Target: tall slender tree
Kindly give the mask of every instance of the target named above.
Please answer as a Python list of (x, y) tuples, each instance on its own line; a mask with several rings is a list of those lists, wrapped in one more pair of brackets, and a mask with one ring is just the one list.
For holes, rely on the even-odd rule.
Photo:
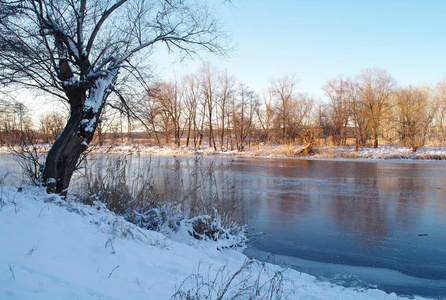
[(216, 70), (208, 63), (205, 63), (200, 70), (201, 80), (202, 96), (204, 109), (207, 113), (208, 126), (209, 136), (209, 147), (213, 147), (215, 151), (217, 150), (214, 133), (214, 118), (215, 116), (214, 111), (216, 103), (217, 91), (217, 81), (215, 77)]
[(220, 132), (220, 149), (223, 151), (225, 148), (224, 137), (225, 139), (225, 129), (226, 129), (225, 125), (227, 122), (228, 116), (228, 112), (229, 100), (234, 92), (234, 79), (228, 75), (227, 70), (223, 70), (218, 76), (218, 80), (220, 88), (218, 95), (219, 118), (220, 120), (219, 128)]
[(283, 143), (287, 143), (289, 136), (292, 118), (292, 104), (296, 97), (296, 83), (294, 75), (290, 76), (285, 75), (285, 76), (279, 79), (275, 79), (271, 81), (270, 92), (276, 97), (277, 105), (278, 112), (281, 117), (280, 121), (281, 131), (281, 138)]
[(350, 88), (349, 80), (345, 79), (341, 76), (328, 81), (324, 87), (322, 88), (325, 92), (330, 100), (329, 107), (329, 111), (331, 124), (330, 129), (333, 141), (335, 145), (345, 144), (347, 139), (347, 130), (350, 114), (349, 88)]
[(193, 135), (194, 148), (197, 149), (198, 136), (197, 138), (198, 128), (197, 121), (200, 89), (200, 85), (199, 81), (196, 76), (191, 74), (185, 77), (183, 83), (183, 89), (185, 105), (187, 117), (187, 129), (186, 146), (189, 146), (191, 131)]

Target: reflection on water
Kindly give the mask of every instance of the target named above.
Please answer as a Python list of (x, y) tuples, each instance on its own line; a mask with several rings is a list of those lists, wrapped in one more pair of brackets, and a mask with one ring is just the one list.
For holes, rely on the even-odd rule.
[[(253, 159), (238, 159), (234, 165), (248, 189), (256, 190), (256, 194), (248, 203), (248, 224), (252, 233), (264, 233), (252, 239), (247, 252), (253, 254), (257, 251), (326, 263), (392, 269), (414, 277), (430, 279), (435, 279), (437, 286), (429, 290), (417, 290), (418, 293), (436, 296), (446, 296), (446, 188), (446, 166), (442, 164), (332, 161), (311, 161), (284, 159), (261, 160)], [(316, 275), (325, 276), (323, 267), (316, 271), (310, 269), (305, 270)], [(412, 289), (402, 283), (398, 290), (403, 293)], [(385, 282), (375, 283), (385, 288)]]
[(13, 155), (9, 153), (0, 153), (0, 183), (11, 186), (15, 186), (19, 184), (24, 181), (24, 177), (22, 176), (20, 167), (17, 162), (13, 159)]

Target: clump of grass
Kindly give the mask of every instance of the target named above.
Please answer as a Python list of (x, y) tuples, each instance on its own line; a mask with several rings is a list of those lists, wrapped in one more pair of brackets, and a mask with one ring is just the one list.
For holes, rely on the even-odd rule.
[(33, 144), (29, 145), (22, 145), (18, 148), (12, 148), (10, 149), (13, 156), (16, 161), (20, 166), (24, 176), (31, 184), (35, 185), (39, 185), (40, 180), (40, 176), (43, 169), (45, 158), (45, 153), (43, 148)]
[[(77, 181), (77, 196), (85, 202), (90, 203), (97, 201), (103, 202), (107, 208), (115, 213), (123, 216), (129, 221), (141, 227), (156, 230), (177, 230), (182, 226), (186, 226), (189, 234), (197, 238), (214, 240), (227, 239), (244, 231), (244, 211), (242, 205), (242, 198), (238, 195), (236, 182), (232, 175), (231, 164), (224, 166), (217, 171), (212, 161), (208, 166), (204, 164), (201, 157), (196, 157), (183, 163), (179, 158), (175, 157), (162, 163), (160, 159), (155, 162), (150, 158), (146, 160), (138, 155), (106, 155), (89, 162), (85, 172)], [(234, 244), (239, 244), (242, 239), (238, 238)]]
[(353, 151), (344, 151), (339, 153), (339, 156), (343, 158), (358, 158), (361, 156), (357, 153), (359, 152)]
[(446, 153), (442, 152), (438, 153), (433, 153), (426, 152), (422, 153), (419, 153), (415, 154), (416, 159), (421, 160), (446, 160)]
[(293, 281), (286, 276), (287, 268), (276, 267), (272, 268), (267, 263), (254, 260), (247, 260), (237, 271), (231, 272), (225, 265), (214, 272), (210, 269), (206, 273), (205, 277), (200, 270), (195, 274), (189, 275), (179, 286), (171, 299), (174, 300), (192, 299), (196, 300), (205, 299), (265, 299), (269, 300), (276, 299), (287, 299), (290, 293), (292, 293), (295, 287)]

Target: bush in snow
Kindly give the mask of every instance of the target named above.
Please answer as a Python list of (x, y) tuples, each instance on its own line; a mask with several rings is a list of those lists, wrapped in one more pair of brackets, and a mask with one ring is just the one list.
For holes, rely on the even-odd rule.
[(171, 160), (166, 161), (166, 165), (156, 164), (150, 159), (146, 162), (141, 162), (139, 155), (129, 155), (98, 157), (88, 166), (88, 170), (78, 181), (78, 197), (88, 204), (98, 200), (105, 204), (108, 209), (124, 217), (129, 221), (141, 227), (156, 230), (170, 230), (177, 231), (182, 227), (186, 228), (188, 233), (198, 239), (221, 240), (232, 241), (225, 246), (234, 246), (242, 244), (244, 240), (244, 216), (241, 200), (235, 192), (236, 188), (235, 181), (231, 177), (231, 165), (225, 166), (223, 172), (215, 172), (213, 164), (207, 167), (203, 166), (199, 157), (193, 158), (191, 170), (182, 170), (181, 161), (175, 157)]
[[(256, 260), (246, 260), (242, 266), (234, 272), (229, 271), (224, 265), (215, 272), (207, 271), (208, 276), (203, 276), (204, 272), (198, 272), (187, 277), (180, 285), (171, 299), (175, 300), (192, 299), (196, 300), (205, 299), (264, 299), (268, 300), (277, 299), (288, 299), (288, 296), (293, 293), (295, 286), (294, 282), (286, 274), (289, 269), (270, 265), (264, 262), (263, 263)], [(285, 281), (287, 286), (293, 288), (285, 288)]]
[(11, 152), (21, 168), (24, 176), (30, 183), (34, 185), (38, 185), (40, 180), (41, 174), (43, 167), (46, 153), (43, 148), (36, 145), (37, 144), (27, 145), (23, 144), (16, 148), (10, 148)]

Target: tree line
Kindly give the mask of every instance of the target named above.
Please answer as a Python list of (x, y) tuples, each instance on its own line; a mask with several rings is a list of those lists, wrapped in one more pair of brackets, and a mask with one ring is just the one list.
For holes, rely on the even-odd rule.
[[(339, 145), (353, 144), (358, 148), (368, 144), (377, 147), (380, 141), (408, 145), (415, 151), (427, 142), (445, 143), (446, 139), (446, 82), (440, 82), (433, 86), (417, 86), (399, 87), (395, 79), (386, 70), (375, 68), (365, 69), (352, 77), (338, 76), (328, 81), (322, 88), (328, 101), (320, 102), (299, 91), (297, 81), (292, 74), (271, 80), (268, 90), (260, 95), (245, 85), (236, 81), (226, 70), (218, 70), (206, 62), (197, 72), (178, 78), (152, 82), (141, 95), (128, 95), (127, 108), (104, 109), (101, 121), (98, 126), (96, 141), (102, 144), (105, 139), (141, 139), (141, 132), (146, 132), (146, 140), (161, 147), (166, 144), (198, 148), (204, 146), (221, 151), (235, 150), (243, 151), (247, 145), (263, 143), (270, 144), (296, 144), (309, 145), (320, 143)], [(65, 120), (62, 114), (56, 112), (43, 114), (38, 121), (37, 131), (33, 125), (27, 108), (22, 102), (8, 103), (3, 100), (0, 104), (0, 111), (3, 120), (0, 126), (0, 143), (7, 144), (23, 143), (32, 139), (47, 143), (54, 141), (63, 129)]]
[(0, 145), (9, 146), (22, 145), (40, 143), (53, 143), (56, 138), (61, 134), (66, 122), (66, 118), (64, 114), (60, 112), (47, 112), (42, 114), (38, 117), (37, 121), (33, 121), (31, 109), (26, 104), (20, 101), (8, 101), (0, 99)]
[(169, 144), (198, 147), (205, 145), (216, 150), (224, 151), (231, 150), (243, 151), (246, 145), (263, 143), (270, 144), (286, 144), (293, 143), (305, 145), (320, 143), (339, 145), (353, 144), (358, 148), (369, 144), (376, 148), (381, 141), (406, 145), (412, 147), (413, 151), (427, 142), (445, 143), (446, 139), (446, 82), (440, 82), (433, 86), (416, 86), (400, 87), (394, 78), (385, 70), (377, 68), (364, 69), (352, 77), (338, 76), (328, 81), (322, 88), (326, 95), (327, 101), (321, 102), (299, 91), (298, 85), (294, 75), (288, 75), (272, 80), (266, 92), (260, 95), (228, 74), (227, 70), (217, 70), (206, 62), (196, 73), (179, 78), (155, 82), (148, 87), (143, 96), (134, 100), (133, 106), (135, 113), (133, 117), (128, 115), (129, 125), (136, 129), (144, 128), (152, 140), (160, 147), (164, 144)]
[(345, 144), (349, 136), (354, 138), (356, 147), (370, 143), (376, 148), (380, 140), (408, 145), (415, 151), (427, 141), (445, 143), (445, 135), (446, 81), (440, 82), (433, 86), (416, 86), (400, 87), (390, 74), (382, 69), (373, 68), (363, 70), (352, 78), (338, 77), (328, 81), (323, 88), (328, 97), (329, 102), (319, 108), (318, 115), (319, 119), (318, 124), (332, 140), (335, 145)]

